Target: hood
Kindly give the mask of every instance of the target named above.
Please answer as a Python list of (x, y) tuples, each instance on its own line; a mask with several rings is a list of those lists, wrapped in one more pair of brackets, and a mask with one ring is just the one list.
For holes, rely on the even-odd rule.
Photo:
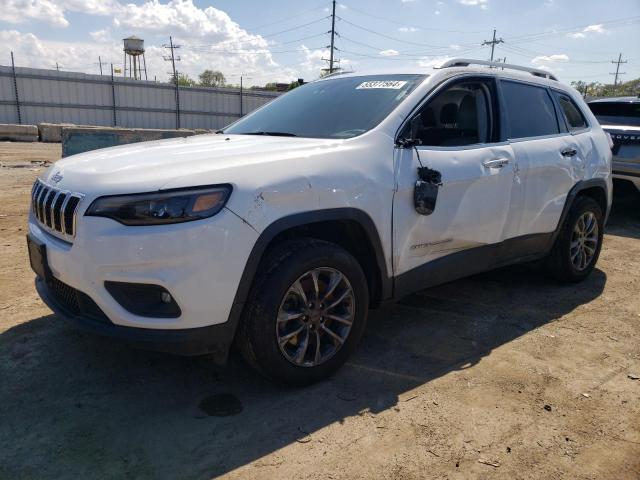
[(42, 174), (41, 179), (60, 188), (89, 195), (95, 193), (100, 195), (152, 191), (161, 189), (170, 183), (172, 187), (180, 183), (180, 178), (202, 178), (202, 185), (216, 183), (232, 183), (238, 179), (238, 170), (250, 166), (258, 167), (268, 163), (308, 157), (333, 151), (342, 144), (345, 140), (318, 139), (248, 135), (207, 134), (188, 137), (138, 143), (86, 152), (60, 160)]

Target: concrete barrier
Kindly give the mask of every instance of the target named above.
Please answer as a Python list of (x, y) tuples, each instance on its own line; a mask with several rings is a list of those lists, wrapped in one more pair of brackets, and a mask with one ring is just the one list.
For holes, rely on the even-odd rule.
[(1, 124), (0, 125), (0, 140), (6, 141), (29, 142), (34, 142), (38, 141), (38, 129), (36, 125)]
[(40, 141), (50, 143), (57, 143), (61, 142), (62, 134), (62, 127), (72, 127), (76, 125), (72, 124), (61, 124), (43, 123), (39, 123), (38, 126)]
[(194, 130), (183, 129), (179, 130), (143, 129), (107, 128), (109, 127), (96, 128), (88, 127), (62, 127), (62, 156), (64, 157), (92, 150), (114, 146), (147, 141), (190, 136), (197, 134)]

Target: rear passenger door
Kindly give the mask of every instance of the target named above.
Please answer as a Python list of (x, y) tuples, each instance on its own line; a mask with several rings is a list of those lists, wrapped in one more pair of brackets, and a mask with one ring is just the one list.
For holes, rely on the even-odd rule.
[(564, 122), (559, 117), (550, 89), (544, 86), (520, 81), (500, 79), (500, 88), (507, 135), (516, 157), (522, 195), (522, 206), (516, 218), (508, 224), (507, 238), (528, 235), (550, 233), (556, 229), (569, 191), (575, 182), (574, 177), (574, 167), (575, 155), (571, 155), (571, 145), (567, 142), (568, 136)]
[(593, 161), (593, 157), (597, 152), (591, 140), (590, 131), (591, 130), (586, 118), (574, 100), (566, 93), (552, 88), (552, 93), (557, 103), (561, 124), (563, 121), (568, 133), (564, 138), (566, 146), (565, 155), (571, 160), (572, 175), (576, 180), (585, 178), (589, 165), (600, 165), (599, 161)]

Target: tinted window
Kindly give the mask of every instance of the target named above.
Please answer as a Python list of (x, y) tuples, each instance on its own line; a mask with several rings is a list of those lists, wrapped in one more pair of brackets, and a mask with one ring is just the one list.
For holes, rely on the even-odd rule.
[(547, 135), (560, 133), (553, 103), (546, 89), (541, 87), (502, 80), (501, 85), (510, 131), (510, 138), (521, 138)]
[(557, 98), (570, 131), (586, 128), (588, 125), (583, 115), (576, 104), (575, 104), (571, 98), (566, 95), (556, 92), (554, 92)]
[(465, 83), (453, 86), (440, 93), (421, 109), (419, 126), (416, 133), (421, 145), (430, 146), (462, 146), (488, 142), (490, 134), (490, 126), (488, 88), (479, 83)]
[(378, 125), (426, 76), (422, 75), (377, 75), (373, 76), (339, 77), (311, 83), (295, 89), (285, 94), (258, 110), (243, 118), (224, 130), (225, 134), (261, 134), (284, 135), (320, 138), (349, 138), (362, 134)]
[(640, 126), (640, 102), (595, 102), (589, 103), (589, 107), (601, 124), (610, 125)]

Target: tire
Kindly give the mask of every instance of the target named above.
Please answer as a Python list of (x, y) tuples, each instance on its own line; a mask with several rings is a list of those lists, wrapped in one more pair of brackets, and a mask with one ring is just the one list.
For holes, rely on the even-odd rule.
[[(369, 295), (366, 277), (355, 258), (339, 246), (325, 241), (305, 238), (286, 241), (269, 250), (260, 265), (246, 304), (236, 338), (236, 343), (245, 360), (257, 371), (276, 382), (294, 385), (307, 385), (328, 377), (343, 364), (356, 348), (364, 331), (368, 313)], [(338, 300), (337, 306), (330, 306)]]
[[(595, 200), (586, 196), (578, 196), (573, 203), (549, 256), (547, 264), (551, 273), (559, 280), (566, 283), (575, 283), (583, 280), (592, 272), (598, 259), (602, 245), (604, 225), (604, 216), (601, 208)], [(584, 222), (591, 217), (595, 222), (591, 228), (598, 230), (587, 238), (583, 237), (582, 243), (588, 247), (580, 253), (580, 235), (577, 231), (582, 228), (579, 223)], [(582, 256), (586, 251), (589, 256)]]

